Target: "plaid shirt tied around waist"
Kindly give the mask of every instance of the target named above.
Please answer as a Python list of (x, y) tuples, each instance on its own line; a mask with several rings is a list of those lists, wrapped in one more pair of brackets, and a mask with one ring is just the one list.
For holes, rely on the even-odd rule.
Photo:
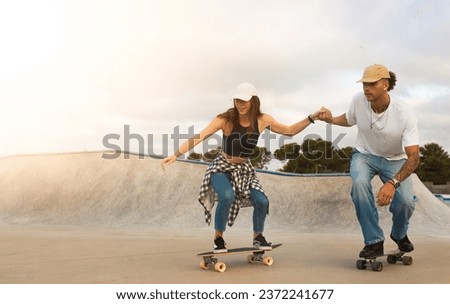
[(223, 156), (222, 152), (219, 152), (213, 162), (209, 166), (205, 173), (201, 186), (198, 200), (204, 208), (205, 221), (209, 226), (211, 223), (211, 210), (218, 201), (218, 196), (211, 185), (211, 175), (218, 172), (229, 173), (231, 177), (231, 182), (235, 200), (232, 204), (228, 220), (228, 225), (232, 227), (241, 207), (247, 207), (252, 206), (250, 188), (255, 189), (264, 193), (264, 192), (256, 175), (254, 168), (249, 160), (239, 164), (235, 164), (231, 163)]

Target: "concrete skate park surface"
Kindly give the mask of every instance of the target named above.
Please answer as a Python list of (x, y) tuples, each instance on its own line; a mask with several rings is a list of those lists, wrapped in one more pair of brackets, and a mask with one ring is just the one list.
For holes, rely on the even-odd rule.
[[(317, 283), (328, 284), (355, 283), (450, 283), (450, 208), (435, 198), (415, 175), (413, 175), (417, 206), (410, 224), (409, 236), (417, 249), (410, 254), (415, 261), (409, 266), (388, 264), (384, 258), (384, 271), (358, 270), (355, 266), (363, 241), (349, 194), (351, 183), (350, 176), (289, 176), (257, 172), (270, 201), (270, 213), (267, 219), (265, 235), (271, 242), (285, 244), (269, 254), (275, 259), (272, 266), (246, 264), (246, 255), (231, 255), (222, 259), (227, 265), (227, 271), (221, 274), (214, 271), (200, 269), (197, 253), (211, 250), (213, 229), (204, 222), (203, 209), (196, 199), (206, 165), (178, 161), (162, 172), (159, 159), (129, 155), (112, 160), (102, 159), (102, 152), (77, 153), (15, 156), (0, 159), (0, 283), (133, 283), (137, 284), (196, 283), (289, 283), (296, 284)], [(228, 247), (251, 246), (251, 220), (252, 208), (241, 209), (235, 225), (227, 230), (225, 237)], [(386, 206), (379, 209), (381, 224), (387, 237), (385, 251), (395, 249), (395, 244), (388, 238), (392, 221)], [(378, 189), (380, 181), (374, 180), (374, 189)]]

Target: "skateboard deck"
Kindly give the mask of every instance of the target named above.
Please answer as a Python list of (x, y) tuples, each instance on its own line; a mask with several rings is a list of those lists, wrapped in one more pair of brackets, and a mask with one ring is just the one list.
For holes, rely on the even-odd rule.
[(270, 267), (273, 263), (273, 258), (268, 256), (264, 256), (265, 252), (273, 250), (282, 245), (283, 244), (273, 244), (271, 250), (261, 250), (251, 247), (244, 247), (238, 248), (228, 249), (228, 252), (220, 253), (215, 253), (211, 251), (197, 254), (197, 256), (201, 256), (200, 267), (203, 269), (208, 269), (213, 266), (215, 270), (219, 272), (224, 272), (226, 269), (226, 264), (218, 261), (218, 257), (236, 254), (249, 254), (247, 257), (247, 261), (250, 263), (254, 263), (259, 262)]
[(411, 265), (413, 261), (412, 256), (405, 256), (405, 252), (399, 250), (390, 251), (386, 252), (382, 255), (377, 256), (368, 258), (361, 258), (357, 260), (356, 265), (357, 269), (363, 270), (370, 266), (372, 270), (377, 272), (382, 271), (383, 267), (383, 262), (377, 261), (377, 257), (378, 258), (386, 256), (388, 264), (395, 264), (399, 261), (403, 263), (403, 265)]

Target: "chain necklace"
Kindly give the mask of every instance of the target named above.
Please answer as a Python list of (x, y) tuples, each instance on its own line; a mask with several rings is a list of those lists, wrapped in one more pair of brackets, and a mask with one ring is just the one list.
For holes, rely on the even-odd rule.
[[(385, 128), (387, 124), (387, 118), (386, 118), (384, 126), (380, 127), (377, 127), (375, 124), (382, 119), (385, 115), (387, 116), (389, 114), (385, 114), (389, 111), (387, 111), (390, 103), (390, 100), (389, 102), (386, 107), (386, 108), (381, 115), (377, 117), (376, 114), (378, 114), (377, 111), (373, 111), (370, 101), (368, 104), (371, 117), (371, 120), (370, 129), (379, 131)], [(375, 115), (376, 119), (374, 120), (373, 121), (374, 113), (372, 112), (375, 112)]]

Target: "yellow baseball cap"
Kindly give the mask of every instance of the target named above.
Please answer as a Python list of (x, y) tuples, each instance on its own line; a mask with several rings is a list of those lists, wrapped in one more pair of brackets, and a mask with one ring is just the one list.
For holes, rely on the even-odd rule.
[(390, 79), (390, 77), (389, 70), (384, 66), (380, 64), (375, 64), (365, 68), (362, 79), (361, 79), (356, 82), (363, 82), (372, 83), (384, 78), (386, 78)]

